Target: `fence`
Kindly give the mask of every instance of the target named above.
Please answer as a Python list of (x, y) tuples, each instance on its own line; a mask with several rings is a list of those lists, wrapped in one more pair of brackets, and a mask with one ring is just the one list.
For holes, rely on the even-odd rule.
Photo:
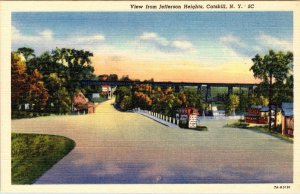
[(152, 117), (154, 117), (161, 120), (175, 125), (179, 125), (179, 120), (176, 120), (176, 118), (167, 116), (160, 113), (152, 112), (154, 111), (143, 110), (139, 108), (136, 108), (132, 110), (134, 112), (146, 114)]
[[(152, 116), (165, 121), (168, 122), (178, 125), (179, 125), (179, 120), (176, 120), (176, 118), (167, 116), (160, 113), (158, 113), (151, 111), (147, 110), (143, 110), (139, 108), (135, 108), (134, 110), (133, 108), (133, 112), (145, 113)], [(202, 120), (218, 120), (229, 119), (233, 120), (244, 119), (244, 115), (225, 116), (222, 115), (218, 116), (200, 116), (197, 118), (201, 121)]]

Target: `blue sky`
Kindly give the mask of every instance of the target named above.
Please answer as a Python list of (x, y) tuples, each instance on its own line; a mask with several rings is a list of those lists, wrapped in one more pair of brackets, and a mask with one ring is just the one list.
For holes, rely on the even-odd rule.
[[(95, 54), (93, 63), (98, 73), (118, 72), (120, 74), (128, 74), (135, 77), (143, 75), (141, 67), (147, 71), (146, 77), (152, 77), (162, 80), (170, 79), (175, 80), (194, 78), (194, 73), (187, 73), (194, 70), (200, 74), (206, 71), (220, 71), (227, 72), (234, 81), (239, 71), (246, 74), (248, 82), (251, 75), (248, 71), (251, 64), (251, 57), (258, 53), (265, 53), (270, 48), (277, 50), (292, 51), (293, 29), (293, 12), (37, 12), (33, 13), (15, 12), (12, 16), (12, 48), (15, 49), (22, 46), (28, 46), (33, 48), (39, 53), (59, 47), (69, 47), (89, 50)], [(159, 69), (170, 68), (175, 69), (173, 73), (166, 75), (158, 76)], [(178, 77), (175, 70), (179, 72), (184, 72), (183, 78)]]

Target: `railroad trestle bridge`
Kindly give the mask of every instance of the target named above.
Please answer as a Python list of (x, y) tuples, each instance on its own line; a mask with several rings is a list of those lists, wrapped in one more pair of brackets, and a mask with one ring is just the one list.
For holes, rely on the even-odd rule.
[(250, 94), (253, 92), (254, 88), (258, 86), (258, 84), (254, 83), (220, 83), (198, 82), (181, 82), (159, 81), (107, 81), (87, 80), (82, 80), (80, 85), (87, 86), (97, 86), (108, 85), (112, 87), (121, 86), (130, 86), (147, 84), (153, 86), (167, 87), (171, 87), (175, 89), (175, 92), (179, 92), (182, 87), (187, 86), (192, 86), (197, 87), (197, 92), (201, 94), (205, 100), (206, 102), (210, 100), (211, 100), (212, 96), (211, 91), (212, 87), (223, 87), (227, 88), (228, 94), (228, 95), (233, 93), (233, 88), (238, 88), (240, 89), (244, 88), (248, 89), (248, 94)]

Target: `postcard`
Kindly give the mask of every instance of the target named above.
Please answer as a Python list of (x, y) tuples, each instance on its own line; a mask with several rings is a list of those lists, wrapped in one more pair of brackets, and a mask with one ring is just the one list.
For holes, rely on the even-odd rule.
[(299, 134), (298, 130), (299, 106), (297, 95), (299, 91), (299, 29), (300, 2), (220, 1), (38, 1), (2, 1), (1, 6), (1, 173), (1, 192), (6, 193), (299, 193)]

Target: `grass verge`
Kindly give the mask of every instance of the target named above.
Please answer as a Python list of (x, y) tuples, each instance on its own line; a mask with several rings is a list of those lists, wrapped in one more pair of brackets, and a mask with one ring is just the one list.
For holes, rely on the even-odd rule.
[(197, 126), (196, 128), (192, 128), (182, 127), (182, 128), (190, 130), (203, 131), (208, 131), (208, 128), (205, 126)]
[(248, 124), (244, 122), (235, 122), (233, 123), (227, 124), (223, 127), (227, 127), (238, 128), (252, 130), (258, 132), (264, 133), (278, 138), (289, 142), (292, 143), (293, 143), (293, 138), (289, 137), (290, 136), (283, 135), (280, 133), (276, 131), (269, 131), (268, 126), (251, 126)]
[(65, 137), (59, 136), (50, 135), (34, 134), (30, 134), (12, 133), (11, 141), (12, 143), (12, 147), (11, 151), (12, 157), (11, 163), (12, 167), (11, 171), (12, 175), (12, 184), (31, 184), (45, 172), (72, 150), (75, 146), (75, 142), (72, 140)]

